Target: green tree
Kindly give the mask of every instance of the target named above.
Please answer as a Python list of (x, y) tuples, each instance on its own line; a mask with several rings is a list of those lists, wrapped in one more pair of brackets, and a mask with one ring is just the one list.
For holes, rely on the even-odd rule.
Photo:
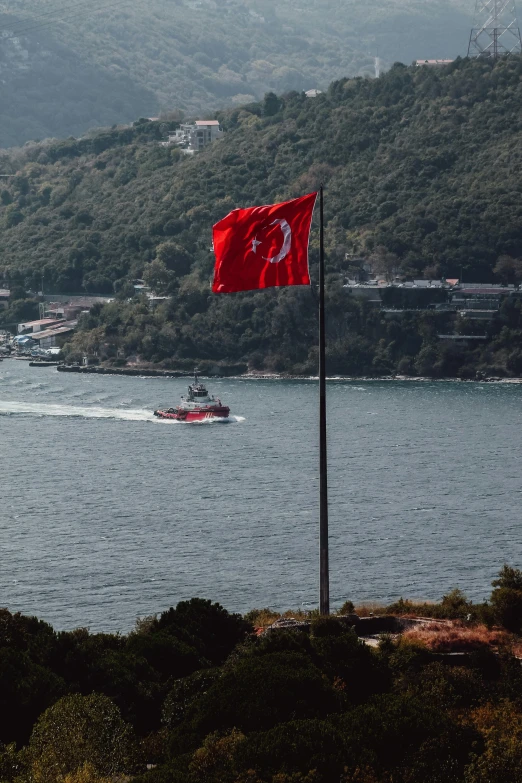
[(522, 259), (516, 258), (506, 255), (501, 255), (498, 259), (493, 269), (493, 273), (499, 278), (502, 283), (507, 284), (519, 283), (522, 279)]
[(263, 114), (266, 116), (272, 116), (278, 113), (282, 105), (280, 100), (277, 95), (273, 92), (269, 92), (265, 94), (263, 105)]
[(19, 778), (23, 768), (23, 760), (17, 752), (15, 743), (12, 743), (7, 746), (0, 742), (0, 780), (4, 783), (11, 783), (17, 778)]
[(201, 748), (195, 751), (189, 766), (191, 777), (191, 783), (230, 783), (234, 783), (237, 779), (237, 770), (234, 757), (238, 747), (246, 738), (238, 729), (232, 729), (229, 733), (223, 734), (216, 732), (207, 736)]
[(156, 256), (159, 261), (164, 264), (166, 268), (175, 272), (177, 276), (182, 276), (186, 274), (190, 271), (192, 258), (189, 253), (180, 245), (174, 242), (164, 242), (156, 246)]
[(522, 783), (522, 715), (514, 704), (507, 701), (499, 705), (487, 704), (477, 709), (472, 717), (475, 726), (483, 737), (484, 743), (484, 749), (482, 753), (476, 753), (465, 771), (465, 783)]
[(168, 290), (174, 279), (173, 273), (168, 270), (163, 261), (159, 259), (155, 259), (145, 266), (143, 277), (144, 282), (151, 288), (154, 293), (160, 294), (164, 293)]
[(35, 783), (52, 783), (68, 774), (78, 773), (86, 764), (91, 765), (97, 775), (105, 777), (131, 773), (137, 770), (137, 748), (130, 728), (122, 719), (119, 710), (109, 698), (100, 694), (85, 696), (76, 694), (64, 697), (43, 713), (35, 725), (27, 751), (31, 780)]
[(499, 574), (498, 578), (492, 582), (493, 590), (491, 596), (491, 603), (495, 617), (498, 622), (509, 630), (519, 633), (522, 631), (522, 571), (504, 564)]

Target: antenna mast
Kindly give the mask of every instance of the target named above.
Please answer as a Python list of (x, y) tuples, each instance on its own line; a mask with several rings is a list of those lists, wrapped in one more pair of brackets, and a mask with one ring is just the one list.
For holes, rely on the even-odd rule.
[(474, 22), (474, 26), (471, 31), (468, 50), (468, 57), (476, 57), (497, 59), (503, 56), (522, 53), (522, 42), (520, 29), (517, 19), (515, 0), (476, 0)]

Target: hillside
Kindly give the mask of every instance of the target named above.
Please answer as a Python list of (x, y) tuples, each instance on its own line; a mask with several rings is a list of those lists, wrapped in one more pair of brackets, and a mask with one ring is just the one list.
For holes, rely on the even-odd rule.
[(139, 116), (157, 116), (161, 111), (182, 110), (187, 116), (261, 98), (268, 91), (285, 92), (293, 89), (326, 88), (333, 79), (374, 72), (374, 56), (380, 56), (384, 68), (398, 59), (407, 63), (418, 57), (453, 57), (466, 51), (472, 8), (472, 0), (442, 0), (421, 4), (408, 0), (374, 0), (363, 3), (347, 0), (191, 0), (102, 0), (89, 4), (82, 0), (66, 7), (55, 0), (5, 0), (0, 3), (0, 148), (21, 144), (28, 140), (82, 135), (89, 128), (128, 122)]
[[(86, 322), (78, 346), (83, 350), (102, 343), (154, 362), (189, 359), (247, 360), (254, 366), (310, 371), (314, 366), (315, 307), (307, 290), (215, 297), (209, 291), (213, 260), (210, 250), (212, 224), (236, 206), (270, 202), (308, 192), (326, 183), (325, 219), (328, 260), (332, 370), (338, 372), (395, 372), (404, 358), (422, 371), (422, 352), (445, 325), (426, 313), (426, 323), (385, 323), (343, 292), (342, 283), (351, 270), (350, 255), (374, 260), (403, 276), (458, 277), (485, 282), (496, 280), (493, 270), (500, 256), (522, 257), (522, 217), (520, 171), (522, 163), (522, 59), (516, 58), (495, 64), (462, 60), (442, 71), (397, 66), (378, 80), (340, 80), (315, 100), (298, 93), (221, 114), (226, 137), (196, 157), (187, 159), (176, 150), (159, 147), (162, 124), (149, 122), (52, 145), (37, 145), (3, 158), (2, 173), (17, 172), (0, 193), (0, 279), (37, 290), (43, 280), (47, 292), (118, 292), (121, 300)], [(152, 315), (145, 304), (123, 302), (133, 292), (130, 280), (141, 277), (173, 298)], [(506, 364), (507, 357), (476, 355), (472, 366)], [(507, 324), (514, 331), (507, 346), (518, 353), (518, 316), (510, 315)], [(451, 357), (450, 367), (441, 364), (438, 372), (455, 371), (468, 359)], [(317, 230), (312, 231), (312, 273), (317, 255)], [(492, 326), (500, 334), (505, 322)]]

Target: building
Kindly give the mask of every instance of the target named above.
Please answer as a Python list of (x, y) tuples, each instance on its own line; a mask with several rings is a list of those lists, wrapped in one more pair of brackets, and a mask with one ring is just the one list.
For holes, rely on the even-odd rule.
[(323, 91), (316, 89), (312, 89), (305, 91), (306, 98), (314, 98), (323, 93), (321, 92)]
[(150, 292), (150, 286), (146, 285), (145, 281), (141, 279), (135, 279), (132, 284), (136, 295), (137, 294), (141, 294)]
[(438, 68), (446, 66), (452, 63), (454, 59), (429, 59), (425, 60), (416, 60), (416, 67), (421, 67), (425, 66)]
[(0, 289), (0, 308), (5, 308), (8, 306), (10, 295), (10, 291), (6, 289)]
[(46, 317), (53, 318), (60, 321), (69, 321), (77, 318), (81, 313), (86, 312), (90, 309), (90, 306), (85, 306), (81, 304), (73, 304), (49, 303), (45, 310)]
[(57, 346), (57, 339), (60, 344), (64, 342), (58, 338), (64, 337), (72, 333), (77, 325), (77, 321), (73, 321), (63, 323), (52, 328), (37, 332), (30, 335), (33, 342), (37, 344), (40, 349), (48, 349)]
[(473, 335), (451, 334), (437, 334), (438, 339), (444, 341), (452, 343), (456, 345), (471, 345), (488, 340), (488, 336), (484, 334), (485, 335)]
[(503, 300), (507, 296), (513, 295), (516, 291), (513, 285), (507, 286), (487, 284), (460, 284), (462, 285), (451, 290), (450, 295), (450, 302), (458, 311), (498, 311)]
[(410, 282), (406, 282), (397, 284), (397, 287), (408, 288), (417, 288), (424, 289), (431, 288), (441, 289), (445, 287), (444, 281), (438, 279), (432, 280), (421, 279), (417, 279)]
[(198, 152), (221, 137), (223, 132), (217, 120), (200, 120), (192, 124), (181, 124), (174, 134), (169, 135), (168, 140), (160, 143), (163, 147), (176, 146), (190, 153)]
[(41, 298), (46, 302), (46, 308), (61, 305), (80, 307), (84, 310), (89, 309), (95, 304), (99, 303), (104, 304), (114, 301), (114, 297), (103, 295), (82, 295), (53, 294), (49, 295), (45, 295)]
[(59, 323), (62, 319), (54, 318), (45, 318), (37, 320), (18, 324), (17, 329), (18, 334), (36, 333), (49, 328)]

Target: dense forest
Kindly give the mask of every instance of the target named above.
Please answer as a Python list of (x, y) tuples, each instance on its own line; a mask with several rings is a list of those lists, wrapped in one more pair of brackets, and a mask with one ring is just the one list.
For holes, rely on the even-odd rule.
[(383, 68), (399, 59), (408, 63), (417, 58), (453, 57), (466, 53), (473, 3), (469, 0), (442, 0), (420, 4), (411, 0), (379, 0), (361, 3), (346, 0), (166, 0), (104, 0), (96, 3), (76, 2), (69, 7), (55, 0), (1, 0), (0, 5), (0, 147), (19, 145), (28, 140), (81, 135), (90, 129), (175, 110), (190, 115), (262, 98), (264, 92), (326, 88), (332, 79), (374, 72), (374, 58), (380, 56)]
[(302, 626), (266, 630), (278, 616), (266, 608), (240, 617), (205, 599), (184, 601), (157, 616), (142, 618), (130, 634), (90, 633), (86, 628), (58, 632), (39, 619), (0, 609), (0, 779), (5, 783), (105, 783), (124, 780), (148, 783), (419, 783), (519, 783), (522, 779), (522, 670), (519, 657), (522, 626), (522, 571), (504, 565), (488, 602), (473, 604), (457, 589), (437, 603), (416, 605), (402, 599), (389, 607), (371, 608), (382, 616), (411, 616), (419, 613), (434, 620), (394, 637), (384, 632), (373, 647), (363, 643), (357, 630), (370, 607), (359, 607), (355, 616), (349, 600), (337, 616), (299, 615)]
[[(218, 113), (226, 136), (193, 158), (161, 145), (157, 141), (176, 124), (140, 120), (130, 128), (118, 128), (60, 142), (34, 145), (0, 156), (1, 173), (10, 174), (0, 192), (0, 279), (15, 289), (97, 293), (115, 294), (115, 303), (93, 309), (68, 349), (71, 356), (96, 351), (103, 359), (120, 357), (170, 366), (185, 362), (243, 362), (253, 369), (315, 373), (317, 321), (314, 288), (216, 296), (209, 291), (214, 258), (211, 252), (211, 225), (236, 206), (269, 203), (310, 192), (325, 182), (329, 367), (331, 373), (370, 374), (404, 373), (473, 376), (477, 371), (496, 376), (522, 372), (522, 325), (519, 299), (509, 298), (486, 328), (489, 340), (479, 348), (441, 346), (436, 335), (453, 329), (445, 312), (403, 313), (391, 319), (348, 293), (342, 284), (366, 259), (379, 274), (403, 277), (461, 277), (478, 282), (499, 281), (498, 269), (519, 269), (522, 252), (521, 158), (522, 154), (522, 58), (516, 57), (494, 63), (460, 60), (441, 70), (396, 65), (380, 79), (346, 79), (333, 83), (325, 93), (312, 99), (297, 91)], [(152, 308), (147, 299), (133, 296), (132, 280), (143, 279), (157, 292), (170, 298)], [(318, 234), (315, 224), (311, 236), (311, 273), (316, 281)], [(15, 310), (26, 305), (21, 292), (3, 319), (16, 321)], [(459, 328), (466, 334), (474, 327), (462, 320)]]

